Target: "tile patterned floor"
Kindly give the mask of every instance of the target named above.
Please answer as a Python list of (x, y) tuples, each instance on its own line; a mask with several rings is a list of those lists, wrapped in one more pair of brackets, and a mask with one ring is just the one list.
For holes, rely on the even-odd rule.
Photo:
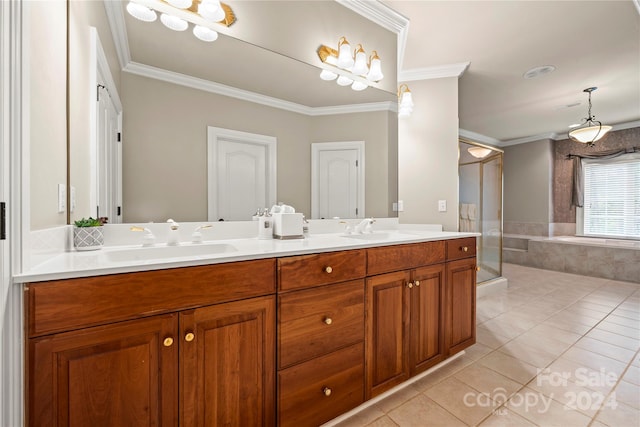
[(363, 426), (421, 426), (553, 426), (640, 427), (640, 285), (538, 269), (505, 263), (503, 275), (509, 279), (509, 289), (490, 294), (477, 301), (477, 343), (456, 360), (339, 424), (340, 427)]

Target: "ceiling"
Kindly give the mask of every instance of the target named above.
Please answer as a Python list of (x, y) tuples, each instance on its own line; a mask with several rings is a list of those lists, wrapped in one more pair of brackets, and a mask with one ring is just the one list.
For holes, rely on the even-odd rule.
[[(392, 9), (410, 20), (398, 79), (411, 72), (428, 75), (430, 70), (450, 64), (470, 63), (459, 81), (459, 108), (460, 128), (481, 142), (503, 145), (543, 138), (563, 139), (570, 124), (579, 123), (587, 114), (587, 95), (582, 90), (596, 85), (599, 89), (592, 94), (593, 114), (605, 124), (625, 124), (640, 127), (640, 8), (631, 1), (429, 1), (383, 0), (378, 4)], [(359, 93), (318, 79), (318, 67), (308, 65), (313, 61), (292, 59), (293, 54), (281, 55), (239, 40), (247, 37), (221, 37), (211, 45), (197, 41), (189, 31), (178, 33), (166, 29), (158, 22), (150, 24), (137, 21), (124, 12), (131, 61), (230, 86), (291, 103), (314, 115), (324, 107), (374, 103), (388, 105), (395, 100), (395, 93), (371, 88)], [(276, 45), (297, 52), (308, 44), (328, 37), (310, 33), (303, 37), (304, 28), (295, 31), (280, 24), (283, 34), (272, 31), (273, 19), (267, 19), (268, 26), (251, 20), (255, 12), (241, 9), (266, 5), (277, 14), (287, 13), (291, 15), (328, 13), (334, 18), (338, 7), (340, 28), (360, 26), (360, 33), (380, 41), (379, 27), (368, 28), (361, 21), (371, 22), (351, 11), (350, 0), (331, 2), (230, 2), (246, 25), (231, 26), (231, 31), (250, 30), (262, 33), (254, 39), (262, 41), (267, 37), (282, 37)], [(524, 79), (523, 74), (532, 67), (554, 65), (556, 71), (533, 79)], [(333, 34), (325, 25), (318, 24), (320, 30)], [(290, 38), (290, 32), (300, 33), (299, 37)], [(316, 21), (326, 22), (326, 17), (320, 16)], [(227, 60), (234, 56), (233, 67)], [(355, 3), (372, 3), (361, 0)]]
[[(564, 139), (570, 124), (579, 123), (587, 114), (587, 94), (582, 90), (595, 85), (599, 89), (592, 94), (592, 113), (605, 124), (627, 123), (640, 120), (640, 8), (631, 1), (410, 1), (384, 0), (386, 5), (410, 19), (402, 71), (466, 62), (471, 62), (459, 81), (459, 116), (462, 129), (497, 139), (496, 144), (502, 145), (543, 136)], [(533, 79), (524, 79), (523, 74), (531, 68), (545, 65), (555, 65), (556, 71)]]

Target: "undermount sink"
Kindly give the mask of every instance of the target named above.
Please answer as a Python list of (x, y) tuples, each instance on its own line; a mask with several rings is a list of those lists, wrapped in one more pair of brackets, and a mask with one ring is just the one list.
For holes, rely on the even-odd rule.
[(140, 261), (184, 257), (203, 256), (233, 252), (237, 250), (233, 245), (220, 243), (213, 243), (209, 244), (194, 244), (175, 246), (164, 246), (144, 247), (109, 250), (102, 252), (108, 261), (113, 262)]
[(369, 233), (357, 234), (345, 234), (341, 236), (343, 237), (362, 240), (383, 240), (400, 239), (409, 237), (413, 233), (397, 232), (374, 232)]

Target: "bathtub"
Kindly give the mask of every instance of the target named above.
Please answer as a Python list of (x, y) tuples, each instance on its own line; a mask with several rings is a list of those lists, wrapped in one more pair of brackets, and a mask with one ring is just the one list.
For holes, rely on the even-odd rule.
[(611, 239), (609, 238), (585, 237), (581, 236), (555, 236), (544, 240), (547, 240), (561, 242), (580, 245), (597, 246), (617, 247), (635, 249), (640, 249), (640, 240)]

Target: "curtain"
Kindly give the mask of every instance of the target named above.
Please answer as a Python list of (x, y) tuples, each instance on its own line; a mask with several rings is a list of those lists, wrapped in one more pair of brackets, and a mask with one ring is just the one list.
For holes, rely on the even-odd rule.
[(640, 152), (640, 147), (631, 147), (624, 149), (608, 150), (595, 153), (583, 154), (569, 154), (566, 156), (566, 160), (573, 159), (572, 188), (572, 205), (578, 207), (583, 207), (584, 201), (583, 175), (582, 166), (582, 158), (595, 159), (603, 159), (603, 160), (615, 158), (625, 154)]

